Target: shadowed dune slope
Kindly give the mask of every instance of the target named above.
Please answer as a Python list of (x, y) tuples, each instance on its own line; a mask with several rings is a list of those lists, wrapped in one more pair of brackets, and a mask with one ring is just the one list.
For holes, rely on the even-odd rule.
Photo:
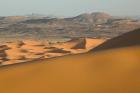
[(97, 51), (109, 49), (114, 48), (126, 47), (129, 46), (140, 45), (140, 29), (138, 29), (133, 31), (132, 31), (124, 34), (115, 38), (109, 40), (103, 43), (92, 50), (93, 51)]
[[(3, 93), (140, 93), (140, 57), (139, 59), (140, 51), (140, 44), (139, 46), (137, 42), (137, 46), (135, 46), (136, 44), (126, 47), (112, 49), (95, 53), (90, 52), (88, 53), (68, 56), (56, 58), (49, 59), (49, 60), (31, 63), (27, 63), (15, 65), (7, 66), (0, 68), (0, 92)], [(126, 41), (124, 38), (124, 42), (134, 42), (132, 41)], [(125, 37), (127, 34), (122, 35)]]
[(71, 40), (63, 43), (57, 44), (56, 43), (55, 47), (67, 49), (85, 49), (86, 47), (85, 48), (86, 43), (86, 39), (84, 38), (74, 38)]
[(93, 48), (94, 47), (95, 47), (99, 45), (105, 41), (107, 40), (105, 39), (98, 39), (84, 38), (73, 38), (70, 40), (62, 43), (54, 44), (53, 46), (58, 48), (69, 49), (77, 50), (78, 49), (85, 49), (89, 50)]

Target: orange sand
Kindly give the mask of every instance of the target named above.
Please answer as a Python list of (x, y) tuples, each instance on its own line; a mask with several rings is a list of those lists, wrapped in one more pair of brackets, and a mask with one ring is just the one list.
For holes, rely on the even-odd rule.
[(49, 44), (49, 42), (45, 41), (43, 41), (28, 40), (20, 41), (10, 42), (3, 44), (5, 45), (0, 45), (0, 65), (6, 65), (18, 63), (31, 61), (34, 60), (42, 59), (46, 59), (54, 57), (62, 56), (70, 54), (74, 54), (81, 53), (85, 52), (98, 45), (105, 41), (104, 40), (96, 39), (76, 38), (78, 39), (73, 39), (69, 41), (65, 42)]
[(140, 91), (140, 73), (139, 75), (140, 69), (140, 57), (139, 59), (140, 51), (140, 45), (139, 47), (135, 47), (123, 48), (105, 51), (94, 54), (91, 53), (76, 55), (69, 56), (47, 60), (43, 62), (40, 62), (24, 64), (15, 65), (7, 67), (4, 67), (0, 69), (0, 92), (3, 93), (41, 93), (94, 93), (139, 93)]
[[(122, 38), (124, 38), (128, 36), (125, 34), (119, 37), (122, 41), (114, 43), (119, 45), (122, 47), (115, 47), (111, 48), (106, 47), (107, 50), (103, 49), (99, 46), (95, 48), (96, 52), (94, 52), (94, 49), (90, 52), (83, 54), (72, 55), (44, 60), (30, 63), (18, 64), (2, 67), (0, 69), (0, 92), (3, 93), (140, 93), (140, 45), (139, 40), (134, 41), (132, 40), (135, 40), (134, 36), (136, 36), (135, 31), (128, 34), (131, 36), (128, 38), (134, 42), (128, 41)], [(109, 41), (101, 45), (106, 46), (106, 44), (110, 46), (112, 45), (112, 43), (108, 43)], [(116, 37), (115, 39), (111, 39), (111, 40), (112, 41), (117, 39)], [(123, 44), (119, 42), (124, 42), (124, 43)], [(129, 42), (129, 44), (125, 43), (126, 42)], [(97, 50), (101, 50), (99, 51), (97, 53)]]

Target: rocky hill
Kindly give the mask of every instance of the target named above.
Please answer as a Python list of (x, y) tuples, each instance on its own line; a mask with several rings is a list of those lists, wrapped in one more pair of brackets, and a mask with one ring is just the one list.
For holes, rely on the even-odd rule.
[(129, 18), (119, 17), (115, 17), (105, 13), (96, 12), (94, 13), (88, 13), (82, 14), (78, 16), (69, 18), (52, 18), (43, 16), (39, 17), (21, 16), (3, 17), (0, 17), (0, 38), (35, 38), (39, 39), (51, 37), (69, 37), (67, 38), (76, 37), (83, 37), (102, 38), (111, 38), (119, 35), (137, 28), (140, 28), (140, 20), (133, 19)]

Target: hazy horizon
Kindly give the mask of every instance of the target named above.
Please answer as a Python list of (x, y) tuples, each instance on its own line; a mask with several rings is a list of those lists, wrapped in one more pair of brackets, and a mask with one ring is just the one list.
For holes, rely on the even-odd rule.
[(140, 8), (139, 6), (140, 0), (109, 0), (89, 0), (85, 1), (79, 0), (37, 0), (39, 1), (31, 0), (10, 0), (12, 1), (6, 0), (0, 0), (1, 1), (0, 6), (0, 12), (1, 10), (0, 16), (6, 16), (23, 15), (28, 15), (33, 13), (35, 14), (50, 15), (62, 17), (66, 17), (75, 16), (84, 13), (99, 12), (103, 12), (108, 13), (112, 15), (121, 16), (140, 16), (140, 11), (139, 13)]

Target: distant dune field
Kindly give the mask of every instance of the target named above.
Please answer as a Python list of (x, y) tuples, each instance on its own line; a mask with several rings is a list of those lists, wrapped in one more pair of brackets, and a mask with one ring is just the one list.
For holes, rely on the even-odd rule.
[[(126, 34), (111, 40), (112, 42), (109, 41), (101, 45), (106, 47), (105, 48), (100, 46), (96, 48), (95, 49), (100, 49), (94, 53), (94, 48), (92, 51), (84, 54), (80, 54), (54, 58), (47, 60), (37, 62), (14, 65), (2, 67), (0, 69), (0, 92), (3, 93), (140, 93), (140, 56), (139, 58), (140, 52), (140, 45), (138, 31), (140, 32), (140, 30), (136, 30), (132, 32), (127, 34)], [(118, 47), (114, 47), (113, 42), (113, 40), (117, 46)], [(129, 38), (127, 40), (125, 39), (129, 34)], [(113, 45), (111, 48), (106, 46), (106, 44), (109, 46)], [(121, 40), (116, 42), (117, 38), (119, 40)], [(129, 44), (127, 43), (125, 42), (129, 42)], [(137, 41), (132, 41), (135, 40)]]
[(99, 45), (105, 41), (105, 39), (100, 39), (82, 38), (74, 38), (72, 39), (67, 41), (59, 42), (49, 42), (47, 39), (43, 41), (39, 40), (28, 40), (28, 39), (20, 41), (15, 41), (3, 43), (0, 43), (0, 66), (7, 65), (15, 64), (20, 63), (31, 62), (37, 60), (46, 59), (61, 56), (73, 54), (76, 54), (86, 52), (95, 47)]

